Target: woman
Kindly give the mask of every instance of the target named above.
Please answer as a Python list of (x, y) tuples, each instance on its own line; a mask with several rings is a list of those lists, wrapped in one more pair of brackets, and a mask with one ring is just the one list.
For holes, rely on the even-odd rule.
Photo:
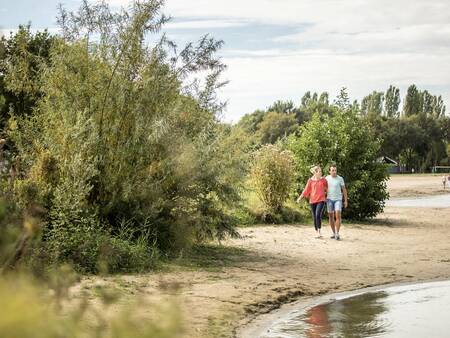
[(297, 200), (298, 203), (304, 197), (309, 198), (310, 205), (315, 228), (318, 238), (322, 237), (321, 232), (321, 224), (322, 212), (325, 204), (326, 198), (326, 194), (328, 187), (327, 181), (322, 175), (322, 171), (319, 165), (312, 167), (310, 171), (313, 175), (308, 181), (305, 188)]

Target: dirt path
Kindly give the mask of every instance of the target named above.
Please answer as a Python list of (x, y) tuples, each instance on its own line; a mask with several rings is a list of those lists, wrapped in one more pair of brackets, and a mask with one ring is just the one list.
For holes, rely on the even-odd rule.
[[(102, 283), (128, 286), (123, 289), (133, 294), (139, 288), (139, 296), (157, 301), (174, 293), (183, 313), (186, 325), (186, 337), (233, 337), (237, 328), (245, 325), (258, 315), (271, 311), (288, 302), (296, 300), (303, 296), (348, 290), (392, 282), (429, 280), (436, 278), (450, 278), (450, 209), (419, 209), (390, 207), (371, 224), (346, 224), (341, 231), (343, 240), (339, 242), (329, 238), (326, 227), (324, 239), (315, 239), (312, 226), (265, 226), (240, 229), (244, 239), (227, 241), (223, 246), (212, 245), (199, 248), (197, 254), (170, 267), (173, 271), (146, 275), (113, 277), (102, 279)], [(399, 191), (407, 184), (402, 181), (389, 184)], [(84, 286), (100, 282), (97, 277), (83, 280)], [(429, 182), (435, 179), (430, 176)]]

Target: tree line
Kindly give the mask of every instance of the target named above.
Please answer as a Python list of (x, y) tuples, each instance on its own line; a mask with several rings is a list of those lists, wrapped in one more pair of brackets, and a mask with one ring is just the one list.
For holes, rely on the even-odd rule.
[(378, 156), (387, 156), (397, 161), (402, 171), (411, 172), (412, 168), (416, 172), (430, 172), (434, 166), (442, 165), (446, 166), (450, 165), (450, 118), (445, 114), (446, 108), (442, 96), (433, 95), (426, 90), (419, 90), (414, 84), (409, 86), (403, 100), (403, 108), (400, 107), (401, 97), (399, 88), (392, 85), (384, 92), (374, 91), (366, 96), (359, 102), (355, 100), (351, 102), (347, 91), (344, 87), (334, 101), (330, 102), (328, 93), (315, 93), (307, 92), (300, 98), (298, 106), (292, 101), (277, 101), (264, 110), (258, 110), (241, 118), (236, 125), (253, 138), (253, 144), (274, 143), (300, 131), (298, 127), (311, 120), (314, 113), (324, 116), (332, 116), (337, 110), (350, 110), (354, 112), (357, 119), (362, 122), (367, 122), (375, 137), (382, 143), (378, 152)]

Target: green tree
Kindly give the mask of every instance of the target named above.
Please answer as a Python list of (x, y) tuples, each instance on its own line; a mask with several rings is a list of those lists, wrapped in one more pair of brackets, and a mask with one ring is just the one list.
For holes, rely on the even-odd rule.
[(446, 106), (445, 105), (441, 95), (437, 96), (435, 96), (433, 97), (432, 108), (432, 115), (436, 118), (441, 118), (445, 117)]
[(237, 126), (241, 128), (248, 133), (251, 134), (255, 133), (259, 128), (259, 124), (263, 121), (266, 112), (262, 110), (256, 110), (256, 111), (250, 114), (246, 114), (238, 121)]
[(3, 128), (10, 112), (17, 116), (27, 115), (31, 114), (42, 94), (40, 87), (39, 77), (42, 64), (49, 64), (49, 56), (50, 50), (55, 38), (45, 31), (32, 34), (30, 25), (27, 26), (20, 26), (17, 32), (7, 37), (3, 36), (0, 40), (0, 97), (4, 97), (0, 101), (0, 111)]
[(294, 103), (291, 101), (286, 101), (278, 100), (268, 107), (267, 110), (269, 112), (285, 113), (287, 114), (291, 113), (295, 113), (296, 109)]
[(259, 127), (258, 133), (260, 137), (260, 143), (265, 144), (269, 143), (273, 144), (284, 137), (286, 137), (296, 131), (298, 127), (297, 121), (294, 114), (286, 114), (274, 112), (269, 112), (264, 115), (264, 118), (260, 124)]
[(326, 167), (329, 163), (337, 163), (339, 174), (344, 177), (349, 194), (350, 205), (348, 209), (344, 210), (344, 215), (349, 218), (360, 219), (375, 216), (383, 210), (385, 200), (388, 196), (386, 189), (387, 172), (385, 166), (377, 161), (380, 145), (379, 141), (375, 138), (368, 123), (363, 120), (358, 119), (356, 112), (347, 110), (336, 112), (332, 117), (315, 115), (310, 122), (301, 127), (300, 136), (292, 135), (289, 141), (289, 148), (295, 155), (298, 188), (302, 189), (310, 174), (309, 169), (311, 165), (319, 163)]
[(309, 121), (314, 113), (317, 112), (320, 114), (332, 115), (334, 111), (334, 107), (329, 103), (329, 96), (327, 92), (324, 92), (319, 95), (316, 93), (311, 94), (308, 90), (303, 96), (301, 100), (301, 105), (299, 108), (296, 116), (299, 124)]
[(342, 87), (339, 94), (338, 95), (335, 100), (334, 103), (337, 108), (341, 110), (346, 110), (350, 108), (350, 102), (346, 87)]
[(384, 95), (384, 93), (382, 92), (373, 91), (372, 93), (365, 97), (363, 99), (361, 103), (361, 111), (362, 115), (381, 115), (383, 111)]
[[(131, 229), (133, 239), (143, 235), (148, 242), (165, 251), (182, 248), (196, 240), (235, 235), (234, 220), (228, 212), (239, 199), (238, 167), (223, 147), (225, 135), (217, 116), (222, 106), (214, 93), (222, 84), (218, 78), (225, 67), (215, 55), (223, 43), (206, 36), (196, 44), (189, 44), (179, 52), (164, 36), (156, 44), (149, 46), (145, 43), (147, 34), (158, 32), (167, 19), (161, 13), (162, 0), (135, 1), (128, 11), (114, 12), (104, 3), (91, 5), (84, 1), (78, 13), (68, 13), (62, 9), (59, 20), (64, 35), (52, 45), (49, 65), (43, 65), (41, 82), (42, 98), (38, 103), (39, 109), (33, 116), (17, 119), (18, 128), (9, 131), (19, 150), (22, 174), (15, 184), (17, 196), (21, 196), (32, 187), (38, 187), (35, 201), (44, 205), (48, 211), (46, 216), (45, 237), (50, 244), (49, 249), (59, 260), (76, 260), (83, 265), (84, 257), (79, 256), (80, 247), (95, 256), (101, 243), (94, 234), (103, 231), (116, 237), (124, 227)], [(204, 88), (189, 82), (200, 72), (207, 75)]]
[(422, 110), (422, 102), (421, 93), (414, 84), (410, 86), (409, 86), (407, 90), (407, 93), (404, 100), (403, 115), (403, 116), (407, 117), (412, 116), (418, 114), (423, 111)]
[(384, 112), (387, 117), (399, 117), (399, 113), (400, 97), (400, 89), (392, 85), (390, 85), (385, 94)]

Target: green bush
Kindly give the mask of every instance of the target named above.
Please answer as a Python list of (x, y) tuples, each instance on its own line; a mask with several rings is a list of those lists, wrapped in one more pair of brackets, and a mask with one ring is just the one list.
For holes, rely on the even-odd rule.
[(311, 121), (302, 126), (300, 136), (291, 136), (289, 142), (289, 148), (294, 154), (296, 162), (297, 184), (297, 190), (301, 191), (310, 176), (310, 166), (316, 164), (321, 164), (326, 174), (330, 163), (337, 164), (338, 172), (345, 180), (349, 198), (349, 207), (343, 210), (344, 217), (355, 219), (362, 219), (375, 216), (383, 210), (385, 201), (389, 197), (386, 188), (386, 182), (388, 178), (387, 167), (377, 161), (380, 142), (374, 137), (370, 128), (364, 120), (359, 119), (355, 112), (349, 111), (339, 111), (330, 117), (315, 114)]
[[(198, 46), (189, 44), (177, 54), (164, 37), (152, 46), (146, 44), (148, 34), (158, 32), (167, 19), (161, 14), (162, 0), (137, 1), (126, 11), (113, 12), (105, 2), (93, 5), (83, 1), (79, 12), (68, 13), (63, 10), (60, 14), (62, 35), (52, 39), (48, 60), (38, 65), (40, 78), (29, 81), (38, 81), (40, 94), (31, 115), (14, 112), (8, 133), (17, 155), (18, 178), (15, 183), (15, 200), (24, 209), (36, 204), (47, 210), (43, 216), (43, 242), (54, 262), (72, 262), (79, 269), (95, 273), (102, 248), (111, 252), (110, 261), (105, 263), (112, 271), (139, 270), (148, 264), (143, 257), (146, 250), (151, 257), (155, 247), (164, 252), (179, 250), (197, 240), (205, 240), (238, 234), (234, 231), (235, 219), (228, 213), (239, 200), (239, 180), (243, 164), (231, 157), (226, 145), (229, 140), (217, 118), (221, 107), (215, 94), (221, 83), (218, 78), (225, 67), (215, 55), (223, 43), (206, 36), (200, 39)], [(132, 238), (123, 239), (118, 234), (123, 221), (129, 221), (134, 230)], [(206, 76), (205, 87), (190, 86), (186, 80), (195, 78), (198, 73)], [(8, 79), (17, 84), (18, 65), (11, 61)], [(143, 236), (148, 240), (146, 248), (138, 239)]]
[(269, 213), (275, 213), (280, 212), (283, 205), (289, 195), (293, 178), (294, 170), (293, 154), (289, 151), (281, 150), (277, 145), (265, 145), (254, 153), (254, 159), (251, 170), (251, 179), (258, 195)]
[(109, 272), (113, 273), (118, 272), (143, 272), (153, 267), (158, 257), (158, 250), (154, 247), (150, 247), (145, 238), (141, 238), (136, 241), (132, 241), (125, 239), (114, 237), (108, 237), (104, 236), (104, 241), (101, 245), (99, 254), (98, 269), (102, 272)]
[[(69, 287), (74, 285), (78, 280), (77, 276), (72, 273), (65, 266), (49, 274), (47, 282), (37, 281), (24, 274), (12, 274), (0, 279), (0, 298), (2, 302), (0, 309), (0, 330), (2, 337), (21, 338), (61, 338), (65, 337), (104, 338), (108, 337), (127, 338), (151, 338), (156, 337), (163, 338), (182, 337), (183, 331), (180, 312), (176, 303), (172, 301), (157, 305), (148, 303), (141, 297), (140, 301), (133, 302), (127, 307), (122, 306), (118, 312), (120, 295), (118, 291), (110, 288), (100, 287), (96, 289), (100, 306), (100, 310), (89, 302), (86, 296), (81, 295), (79, 299), (73, 300), (69, 295)], [(150, 308), (153, 313), (151, 318), (143, 317), (144, 309), (147, 314)], [(116, 307), (113, 315), (109, 310), (112, 306)]]

